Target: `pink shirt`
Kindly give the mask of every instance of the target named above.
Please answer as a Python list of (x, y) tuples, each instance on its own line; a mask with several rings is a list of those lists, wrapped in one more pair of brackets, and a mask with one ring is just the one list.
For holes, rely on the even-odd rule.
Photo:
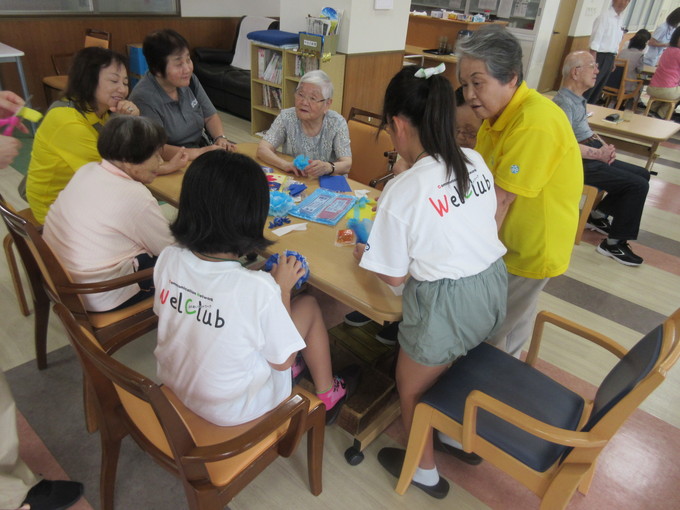
[(672, 88), (680, 86), (680, 48), (676, 47), (668, 47), (661, 56), (656, 70), (650, 82), (649, 87)]
[[(130, 274), (135, 271), (133, 263), (136, 256), (143, 253), (157, 256), (163, 248), (174, 242), (168, 224), (158, 204), (144, 184), (136, 181), (107, 161), (99, 163), (89, 163), (80, 168), (49, 209), (42, 236), (61, 260), (75, 282), (82, 283), (102, 281)], [(139, 291), (137, 284), (105, 293), (84, 295), (83, 299), (86, 309), (93, 311), (107, 311), (123, 303)]]

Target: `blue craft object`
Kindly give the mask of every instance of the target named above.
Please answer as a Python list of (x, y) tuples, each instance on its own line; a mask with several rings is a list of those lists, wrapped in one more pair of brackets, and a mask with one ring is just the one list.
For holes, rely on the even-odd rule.
[(271, 229), (282, 226), (284, 224), (290, 223), (291, 222), (290, 218), (284, 217), (276, 217), (270, 222), (269, 227)]
[(304, 191), (307, 187), (305, 184), (301, 183), (295, 183), (297, 184), (293, 184), (289, 185), (288, 189), (288, 193), (292, 196), (294, 197), (298, 195)]
[(309, 160), (306, 156), (302, 155), (297, 155), (293, 161), (293, 165), (299, 170), (304, 170), (309, 164)]
[[(303, 256), (297, 252), (289, 250), (284, 251), (284, 256), (294, 256), (301, 264), (305, 272), (295, 284), (295, 288), (298, 289), (306, 282), (309, 277), (310, 272), (308, 264), (304, 256)], [(279, 260), (279, 254), (277, 253), (270, 256), (265, 263), (263, 270), (267, 272), (270, 272), (274, 264), (278, 264)]]
[(320, 188), (318, 188), (302, 202), (290, 210), (290, 215), (296, 217), (306, 220), (333, 226), (337, 224), (353, 206), (358, 199), (354, 196), (339, 194)]
[(287, 215), (294, 206), (295, 204), (292, 197), (286, 193), (278, 191), (270, 191), (269, 216), (280, 217)]
[(366, 218), (362, 220), (356, 218), (352, 218), (347, 221), (347, 227), (353, 230), (355, 233), (358, 243), (366, 244), (373, 224), (373, 220)]

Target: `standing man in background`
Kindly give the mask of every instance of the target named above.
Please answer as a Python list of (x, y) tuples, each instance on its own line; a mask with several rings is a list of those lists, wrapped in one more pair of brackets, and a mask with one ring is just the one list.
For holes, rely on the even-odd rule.
[(624, 32), (621, 15), (631, 0), (612, 0), (611, 6), (600, 14), (594, 22), (589, 45), (591, 54), (595, 57), (599, 70), (595, 85), (584, 93), (587, 102), (594, 105), (600, 98), (602, 89), (614, 67), (614, 63)]

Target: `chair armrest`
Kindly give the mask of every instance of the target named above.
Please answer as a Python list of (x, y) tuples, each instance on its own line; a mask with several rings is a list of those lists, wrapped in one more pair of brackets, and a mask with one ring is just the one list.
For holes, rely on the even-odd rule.
[(234, 51), (229, 51), (221, 49), (215, 48), (200, 47), (194, 49), (196, 60), (200, 62), (211, 63), (218, 63), (226, 65), (230, 65), (234, 56)]
[(219, 461), (233, 457), (249, 449), (264, 439), (281, 426), (290, 420), (291, 422), (287, 432), (281, 441), (289, 440), (291, 451), (296, 447), (305, 428), (306, 417), (309, 412), (310, 401), (303, 395), (295, 393), (269, 413), (258, 423), (252, 428), (235, 438), (211, 445), (195, 447), (181, 457), (183, 461), (190, 463), (199, 463)]
[(369, 184), (372, 187), (377, 188), (377, 185), (386, 182), (395, 176), (392, 172), (388, 172), (388, 173), (378, 178), (375, 178), (370, 181)]
[(113, 279), (100, 282), (84, 283), (73, 283), (66, 286), (59, 286), (58, 291), (68, 294), (92, 294), (106, 292), (131, 285), (148, 279), (153, 277), (153, 268), (151, 267), (137, 272)]
[(532, 366), (534, 366), (537, 359), (545, 323), (550, 323), (596, 344), (604, 348), (621, 359), (628, 351), (627, 349), (612, 339), (593, 330), (550, 312), (542, 311), (537, 315), (534, 327), (530, 347), (525, 362)]
[(463, 421), (462, 443), (466, 451), (474, 450), (474, 439), (477, 435), (477, 411), (481, 408), (509, 423), (535, 436), (550, 442), (570, 447), (593, 448), (601, 448), (607, 444), (607, 439), (603, 438), (592, 432), (578, 432), (559, 428), (536, 419), (478, 390), (472, 390), (466, 400)]

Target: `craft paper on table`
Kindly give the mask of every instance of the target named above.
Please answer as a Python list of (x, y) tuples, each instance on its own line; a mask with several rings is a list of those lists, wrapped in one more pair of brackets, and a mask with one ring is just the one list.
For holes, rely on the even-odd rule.
[(342, 195), (320, 188), (313, 192), (310, 196), (290, 211), (290, 215), (303, 219), (329, 225), (336, 225), (345, 214), (350, 210), (357, 200), (354, 196)]
[(270, 190), (275, 191), (285, 191), (285, 186), (288, 176), (279, 174), (272, 173), (268, 173), (266, 176)]
[(271, 232), (280, 237), (292, 231), (303, 231), (307, 230), (307, 223), (300, 223), (296, 224), (287, 225), (273, 230)]
[(327, 189), (332, 191), (341, 192), (347, 192), (352, 191), (346, 178), (344, 175), (337, 176), (329, 175), (325, 175), (320, 177), (319, 178), (319, 184), (321, 188)]

